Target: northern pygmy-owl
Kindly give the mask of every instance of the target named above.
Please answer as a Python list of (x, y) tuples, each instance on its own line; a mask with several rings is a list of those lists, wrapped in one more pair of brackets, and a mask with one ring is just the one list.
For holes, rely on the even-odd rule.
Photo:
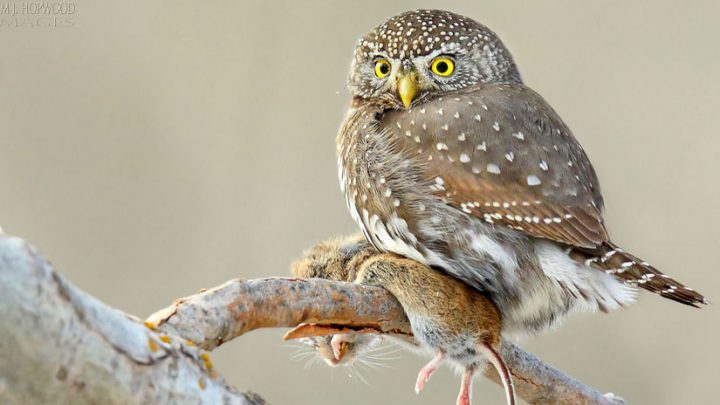
[(444, 271), (489, 294), (502, 313), (505, 330), (530, 332), (544, 329), (574, 309), (611, 310), (633, 302), (637, 286), (690, 306), (706, 302), (703, 296), (614, 245), (609, 239), (603, 220), (603, 200), (595, 171), (584, 151), (560, 117), (542, 97), (524, 84), (511, 55), (493, 31), (471, 19), (445, 11), (419, 10), (400, 14), (379, 25), (358, 41), (348, 82), (353, 101), (337, 137), (340, 182), (351, 214), (367, 238), (377, 249), (397, 253)]

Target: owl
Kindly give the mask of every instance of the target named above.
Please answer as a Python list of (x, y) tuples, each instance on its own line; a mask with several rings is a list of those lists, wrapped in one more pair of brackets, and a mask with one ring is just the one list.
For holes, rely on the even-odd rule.
[(597, 176), (586, 153), (557, 113), (540, 95), (524, 84), (512, 56), (494, 32), (470, 18), (441, 10), (419, 10), (397, 14), (358, 40), (347, 84), (353, 100), (337, 136), (339, 178), (348, 208), (367, 240), (377, 249), (405, 256), (447, 273), (486, 293), (501, 311), (505, 332), (541, 332), (574, 310), (612, 310), (633, 303), (638, 287), (687, 305), (698, 306), (706, 302), (704, 297), (615, 245), (608, 236), (603, 217), (603, 199)]

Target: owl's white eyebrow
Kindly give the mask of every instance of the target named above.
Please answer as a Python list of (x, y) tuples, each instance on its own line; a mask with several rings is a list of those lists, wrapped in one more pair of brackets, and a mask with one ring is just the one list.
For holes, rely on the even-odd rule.
[(460, 44), (454, 43), (449, 43), (439, 49), (432, 52), (422, 57), (425, 60), (431, 60), (435, 58), (440, 55), (447, 54), (451, 56), (459, 55), (463, 55), (468, 52), (459, 45)]
[(460, 45), (460, 44), (453, 42), (451, 42), (441, 47), (437, 52), (441, 54), (444, 53), (449, 53), (461, 55), (467, 53), (467, 50)]

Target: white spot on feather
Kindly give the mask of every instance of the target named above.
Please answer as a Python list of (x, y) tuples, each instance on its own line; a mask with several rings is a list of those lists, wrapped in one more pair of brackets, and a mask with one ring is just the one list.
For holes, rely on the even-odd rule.
[(542, 183), (540, 179), (535, 175), (530, 175), (528, 176), (527, 177), (527, 184), (530, 186), (536, 186), (541, 184)]

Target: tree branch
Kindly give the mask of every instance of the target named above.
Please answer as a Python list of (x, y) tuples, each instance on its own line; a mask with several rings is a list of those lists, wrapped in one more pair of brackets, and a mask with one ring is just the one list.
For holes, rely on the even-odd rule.
[[(238, 392), (215, 373), (203, 349), (208, 350), (254, 329), (268, 327), (293, 327), (304, 324), (318, 324), (328, 326), (314, 329), (313, 333), (334, 333), (339, 328), (361, 331), (371, 330), (411, 339), (410, 327), (399, 303), (383, 289), (327, 280), (274, 278), (244, 281), (232, 280), (218, 287), (178, 300), (171, 306), (152, 315), (144, 325), (141, 321), (107, 306), (68, 283), (23, 240), (0, 234), (0, 312), (4, 321), (0, 324), (0, 403), (55, 402), (75, 403), (79, 401), (120, 403), (131, 402), (156, 403), (172, 402), (262, 404), (262, 399), (255, 394)], [(604, 395), (551, 367), (509, 342), (503, 342), (502, 355), (512, 370), (519, 395), (529, 403), (612, 404), (622, 403), (622, 399)], [(497, 376), (488, 371), (487, 376), (497, 382)], [(310, 333), (300, 328), (295, 333)]]
[(254, 393), (239, 393), (214, 372), (206, 354), (185, 342), (182, 336), (160, 334), (148, 328), (139, 320), (107, 306), (67, 282), (23, 240), (0, 234), (0, 399), (0, 403), (192, 403), (263, 404), (263, 400)]
[[(148, 320), (161, 330), (188, 337), (201, 347), (210, 350), (221, 344), (259, 327), (291, 327), (303, 324), (318, 324), (335, 326), (318, 332), (325, 334), (337, 332), (337, 328), (360, 330), (374, 329), (380, 332), (411, 337), (410, 325), (400, 305), (394, 297), (383, 289), (350, 283), (320, 279), (268, 278), (244, 281), (240, 280), (231, 280), (220, 286), (176, 301), (173, 305), (150, 316)], [(526, 401), (535, 404), (549, 403), (566, 404), (623, 404), (624, 400), (611, 394), (605, 395), (552, 367), (508, 341), (503, 341), (501, 355), (512, 370), (518, 395)], [(485, 376), (500, 384), (499, 376), (489, 368)]]
[(236, 279), (194, 295), (176, 300), (172, 305), (151, 315), (146, 321), (163, 331), (185, 337), (204, 349), (211, 350), (223, 343), (255, 329), (274, 327), (294, 327), (304, 323), (320, 323), (330, 325), (343, 325), (353, 329), (371, 327), (382, 332), (393, 332), (411, 334), (405, 313), (395, 299), (382, 288), (361, 286), (350, 283), (319, 279), (268, 278), (243, 281)]

